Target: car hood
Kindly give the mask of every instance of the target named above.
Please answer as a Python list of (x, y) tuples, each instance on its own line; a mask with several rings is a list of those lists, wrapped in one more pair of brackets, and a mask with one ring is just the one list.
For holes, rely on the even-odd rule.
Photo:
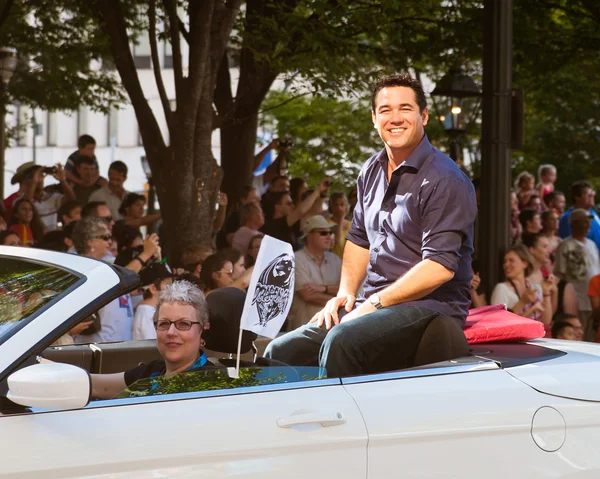
[(543, 339), (529, 342), (533, 344), (561, 351), (567, 353), (557, 358), (532, 364), (522, 365), (505, 369), (509, 374), (533, 388), (542, 393), (572, 399), (600, 402), (600, 382), (596, 378), (600, 377), (600, 344), (558, 340), (549, 340)]

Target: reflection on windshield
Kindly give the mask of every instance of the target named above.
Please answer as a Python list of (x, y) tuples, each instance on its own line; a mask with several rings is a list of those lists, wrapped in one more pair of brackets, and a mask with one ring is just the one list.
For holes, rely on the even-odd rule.
[(54, 267), (40, 265), (21, 260), (2, 257), (0, 261), (0, 337), (6, 334), (16, 323), (33, 314), (54, 298), (58, 296), (74, 284), (79, 278), (72, 274)]
[(216, 390), (229, 389), (287, 383), (302, 382), (326, 378), (326, 372), (324, 368), (314, 367), (293, 367), (289, 366), (283, 367), (272, 367), (240, 368), (239, 378), (231, 378), (226, 369), (220, 369), (209, 371), (186, 372), (167, 377), (162, 376), (140, 379), (121, 392), (116, 398), (123, 398)]

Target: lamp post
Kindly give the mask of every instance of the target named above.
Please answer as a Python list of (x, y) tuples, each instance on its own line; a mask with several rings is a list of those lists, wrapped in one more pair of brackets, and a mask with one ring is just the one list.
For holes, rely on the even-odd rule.
[(461, 139), (471, 126), (478, 114), (481, 95), (481, 91), (472, 78), (465, 73), (464, 68), (462, 66), (453, 68), (436, 83), (435, 89), (431, 92), (431, 96), (437, 116), (450, 140), (450, 157), (455, 161), (460, 161)]
[(6, 103), (6, 94), (9, 82), (15, 70), (17, 61), (16, 49), (4, 47), (0, 49), (0, 200), (4, 199), (4, 179), (5, 157), (5, 125)]

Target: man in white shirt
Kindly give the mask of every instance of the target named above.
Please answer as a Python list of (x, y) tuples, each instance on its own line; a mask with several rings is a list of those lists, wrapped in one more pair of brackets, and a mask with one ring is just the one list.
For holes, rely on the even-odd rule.
[(571, 235), (561, 242), (558, 247), (556, 253), (555, 275), (573, 284), (577, 296), (579, 309), (579, 317), (584, 328), (584, 340), (594, 341), (596, 333), (592, 319), (592, 308), (588, 293), (589, 284), (592, 277), (600, 273), (600, 257), (598, 249), (594, 242), (586, 237), (589, 233), (593, 216), (587, 209), (577, 208), (570, 213)]
[(342, 263), (340, 258), (330, 251), (333, 242), (332, 229), (337, 225), (329, 223), (322, 215), (315, 215), (307, 219), (303, 225), (303, 240), (306, 246), (295, 253), (295, 293), (291, 309), (287, 321), (288, 330), (292, 330), (307, 323), (338, 292)]
[(123, 185), (127, 178), (128, 169), (126, 164), (121, 161), (116, 161), (110, 164), (108, 172), (108, 183), (92, 193), (89, 198), (89, 202), (104, 202), (110, 209), (112, 217), (115, 221), (122, 219), (122, 215), (119, 213), (119, 209), (128, 191), (124, 189)]
[(137, 307), (134, 318), (132, 329), (132, 338), (135, 340), (156, 339), (156, 331), (154, 325), (154, 316), (159, 294), (166, 284), (172, 283), (172, 273), (170, 269), (167, 265), (159, 263), (154, 263), (142, 269), (139, 274), (142, 281), (142, 287), (144, 290), (143, 299)]

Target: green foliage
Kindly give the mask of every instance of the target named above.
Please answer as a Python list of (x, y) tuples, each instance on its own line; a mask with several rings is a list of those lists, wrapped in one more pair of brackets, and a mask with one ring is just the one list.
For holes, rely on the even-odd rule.
[(367, 158), (382, 148), (381, 141), (372, 123), (369, 98), (350, 100), (338, 100), (334, 98), (317, 95), (305, 96), (293, 99), (288, 92), (272, 92), (264, 103), (264, 121), (263, 128), (269, 131), (275, 131), (280, 138), (289, 137), (293, 140), (293, 147), (289, 153), (289, 175), (304, 177), (311, 184), (316, 184), (325, 176), (331, 176), (335, 183), (333, 189), (347, 188), (354, 185), (360, 168)]
[(600, 9), (593, 7), (593, 2), (582, 0), (562, 0), (551, 3), (521, 0), (515, 2), (514, 23), (514, 84), (525, 91), (525, 147), (523, 152), (514, 152), (514, 175), (526, 170), (536, 174), (539, 164), (550, 163), (557, 166), (558, 176), (556, 187), (569, 197), (570, 186), (574, 181), (585, 179), (600, 187), (600, 91), (597, 86), (597, 79), (600, 73)]
[(6, 20), (0, 27), (0, 45), (15, 47), (18, 53), (19, 62), (9, 87), (10, 101), (48, 110), (74, 110), (85, 104), (96, 111), (108, 112), (111, 106), (126, 101), (116, 73), (102, 67), (110, 57), (109, 45), (106, 37), (87, 8), (87, 3), (73, 0), (22, 0), (13, 4)]

